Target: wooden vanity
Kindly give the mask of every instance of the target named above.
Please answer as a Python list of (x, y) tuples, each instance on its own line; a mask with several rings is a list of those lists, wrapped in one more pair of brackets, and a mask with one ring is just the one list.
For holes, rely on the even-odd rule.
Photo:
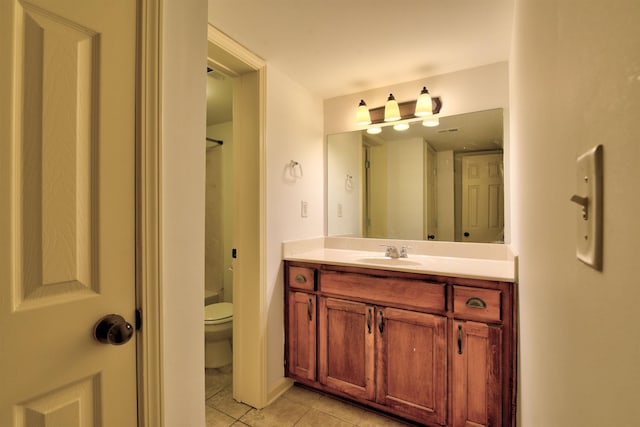
[(515, 418), (516, 340), (515, 314), (516, 286), (512, 282), (446, 276), (373, 268), (294, 261), (285, 261), (285, 374), (300, 383), (418, 423), (430, 426), (513, 426)]

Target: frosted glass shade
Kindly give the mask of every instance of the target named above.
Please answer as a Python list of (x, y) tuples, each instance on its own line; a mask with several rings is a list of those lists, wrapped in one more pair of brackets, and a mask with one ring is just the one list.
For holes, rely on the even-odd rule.
[(414, 115), (418, 117), (428, 116), (432, 114), (432, 100), (429, 91), (424, 86), (417, 100)]
[(387, 101), (385, 106), (384, 117), (384, 121), (386, 122), (400, 120), (401, 117), (400, 114), (399, 106), (393, 95), (394, 94), (390, 94)]
[(356, 117), (356, 123), (359, 125), (366, 125), (371, 124), (371, 119), (369, 111), (367, 106), (363, 99), (361, 100), (358, 107)]
[(399, 131), (404, 131), (408, 129), (409, 129), (410, 125), (406, 122), (402, 122), (402, 123), (395, 124), (393, 127), (394, 130)]

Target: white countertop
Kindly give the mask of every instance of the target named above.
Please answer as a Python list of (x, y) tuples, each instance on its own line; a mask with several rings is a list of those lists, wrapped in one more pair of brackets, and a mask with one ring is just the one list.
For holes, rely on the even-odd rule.
[[(498, 245), (440, 242), (392, 241), (385, 239), (366, 239), (322, 237), (283, 243), (283, 256), (285, 260), (389, 270), (457, 277), (514, 282), (516, 275), (516, 259), (505, 245)], [(408, 258), (392, 259), (384, 256), (384, 249), (378, 245), (410, 246)]]

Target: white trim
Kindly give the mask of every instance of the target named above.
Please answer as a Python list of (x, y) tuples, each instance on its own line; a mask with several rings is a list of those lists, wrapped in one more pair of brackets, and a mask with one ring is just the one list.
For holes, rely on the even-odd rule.
[[(242, 241), (238, 236), (234, 236), (234, 245), (240, 245), (238, 262), (234, 264), (234, 280), (239, 286), (234, 288), (234, 345), (233, 364), (234, 398), (257, 408), (262, 408), (268, 403), (267, 388), (267, 358), (265, 337), (267, 320), (266, 295), (266, 163), (265, 140), (266, 104), (266, 66), (263, 60), (209, 24), (208, 29), (208, 60), (214, 63), (225, 72), (240, 78), (247, 77), (247, 85), (252, 79), (246, 76), (257, 72), (257, 97), (256, 102), (258, 118), (257, 129), (257, 145), (251, 144), (251, 149), (258, 151), (248, 153), (249, 157), (258, 162), (258, 194), (250, 194), (250, 200), (257, 196), (258, 209), (251, 212), (242, 212), (242, 217), (247, 217), (248, 224), (239, 226), (244, 230), (257, 228), (258, 236), (251, 236)], [(250, 124), (240, 124), (236, 117), (234, 123), (234, 137), (236, 133), (236, 126), (246, 129)], [(254, 268), (257, 263), (259, 270), (256, 275)], [(234, 116), (237, 109), (234, 105)]]
[(137, 354), (138, 364), (138, 425), (163, 427), (163, 421), (162, 327), (161, 262), (160, 256), (161, 228), (161, 152), (160, 148), (161, 134), (161, 56), (162, 0), (142, 0), (140, 6), (137, 98), (138, 98), (137, 123), (138, 140), (137, 167), (136, 221), (137, 239), (136, 250), (137, 298), (136, 307), (142, 311), (142, 328), (139, 334)]

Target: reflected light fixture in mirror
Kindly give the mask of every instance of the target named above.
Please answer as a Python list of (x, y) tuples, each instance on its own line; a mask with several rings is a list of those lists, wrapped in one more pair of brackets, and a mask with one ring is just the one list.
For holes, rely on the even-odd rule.
[(439, 126), (439, 117), (436, 115), (432, 115), (430, 116), (429, 116), (423, 120), (422, 125), (426, 127), (434, 127)]

